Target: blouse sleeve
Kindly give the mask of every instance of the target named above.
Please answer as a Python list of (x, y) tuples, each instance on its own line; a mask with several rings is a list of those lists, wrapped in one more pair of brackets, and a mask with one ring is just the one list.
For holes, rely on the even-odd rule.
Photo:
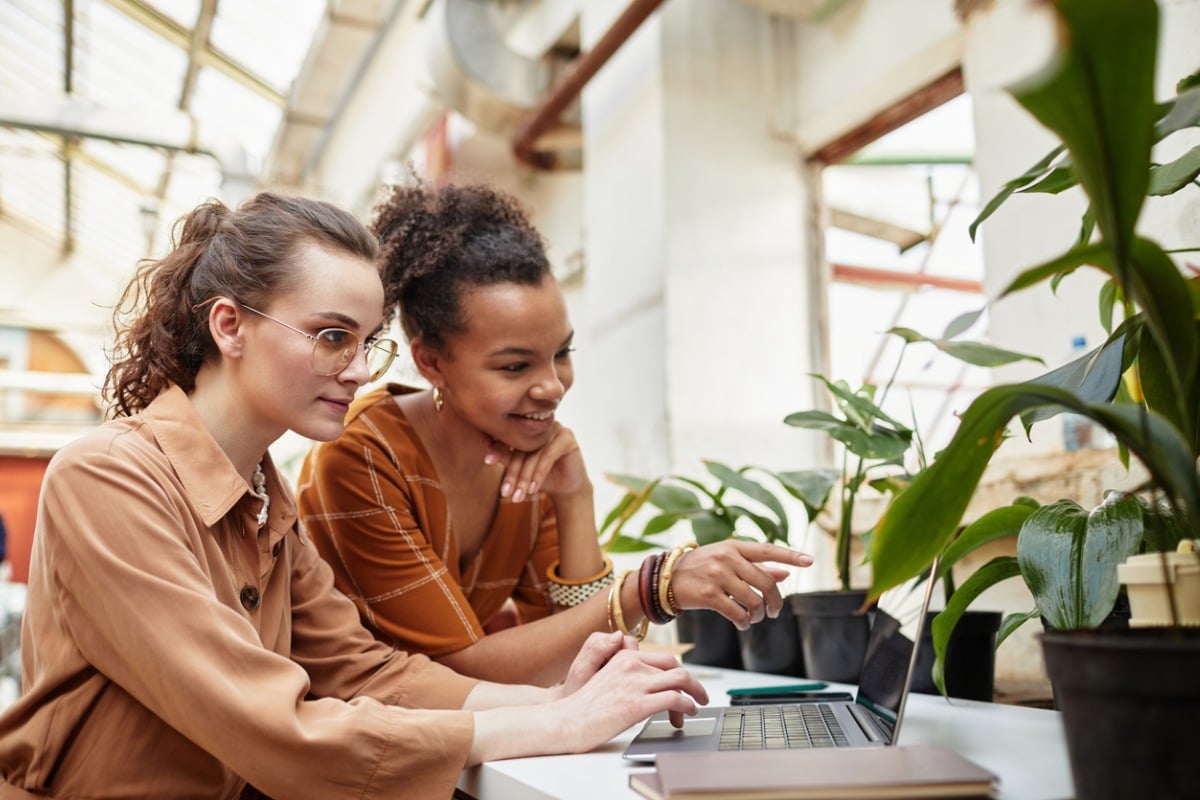
[[(311, 665), (324, 658), (330, 666), (314, 670), (320, 684), (340, 683), (350, 699), (316, 696), (307, 671), (298, 663), (264, 647), (254, 626), (237, 610), (220, 603), (203, 561), (203, 538), (212, 532), (197, 523), (171, 473), (104, 452), (89, 452), (60, 465), (43, 490), (43, 546), (60, 612), (82, 657), (148, 711), (271, 795), (339, 797), (449, 796), (465, 762), (473, 734), (472, 715), (462, 711), (407, 710), (371, 698), (409, 702), (424, 691), (450, 706), (474, 685), (431, 664), (387, 651), (356, 632), (349, 605), (326, 593), (326, 580), (310, 554), (301, 548), (292, 579), (295, 596), (295, 631), (303, 659)], [(429, 688), (444, 680), (441, 691)]]

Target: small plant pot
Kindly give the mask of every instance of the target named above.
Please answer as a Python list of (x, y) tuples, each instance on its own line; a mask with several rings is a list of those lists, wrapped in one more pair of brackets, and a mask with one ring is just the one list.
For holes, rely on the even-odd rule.
[(682, 662), (733, 669), (743, 669), (738, 631), (735, 625), (716, 611), (704, 609), (687, 610), (675, 620), (676, 631), (680, 642), (694, 644), (692, 648), (681, 656)]
[(778, 617), (766, 618), (744, 630), (738, 632), (742, 662), (745, 669), (752, 671), (801, 677), (806, 676), (800, 637), (789, 600), (785, 598)]
[(867, 597), (864, 590), (806, 592), (790, 595), (789, 599), (799, 631), (806, 677), (835, 682), (858, 683), (870, 633), (871, 614), (860, 611)]
[(1132, 556), (1118, 566), (1118, 580), (1126, 586), (1131, 612), (1130, 627), (1158, 627), (1175, 625), (1200, 626), (1200, 552), (1168, 552), (1163, 553), (1148, 553)]

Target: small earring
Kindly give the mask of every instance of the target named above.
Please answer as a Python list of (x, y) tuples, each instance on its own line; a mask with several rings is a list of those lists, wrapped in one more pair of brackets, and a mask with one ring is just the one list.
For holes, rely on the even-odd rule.
[(440, 388), (435, 386), (432, 391), (432, 397), (434, 406), (436, 412), (440, 413), (443, 409), (445, 403), (442, 391)]

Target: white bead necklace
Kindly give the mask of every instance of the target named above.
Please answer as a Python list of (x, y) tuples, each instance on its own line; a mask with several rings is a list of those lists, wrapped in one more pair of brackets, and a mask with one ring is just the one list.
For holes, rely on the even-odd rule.
[(261, 460), (256, 466), (253, 476), (253, 493), (263, 501), (262, 507), (258, 514), (257, 519), (258, 527), (261, 528), (267, 523), (270, 499), (266, 489), (266, 482), (265, 475), (262, 468)]

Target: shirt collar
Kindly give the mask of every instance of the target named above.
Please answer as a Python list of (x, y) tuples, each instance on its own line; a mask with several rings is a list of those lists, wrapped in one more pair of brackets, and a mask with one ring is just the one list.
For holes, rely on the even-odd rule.
[[(214, 526), (244, 495), (253, 494), (250, 487), (211, 435), (183, 390), (173, 384), (157, 396), (141, 414), (179, 478), (191, 504), (207, 526)], [(273, 461), (268, 451), (263, 461), (263, 468), (268, 480), (268, 491), (271, 496), (271, 521), (278, 519), (277, 513), (289, 518), (295, 515), (295, 509), (289, 493), (280, 490)]]

